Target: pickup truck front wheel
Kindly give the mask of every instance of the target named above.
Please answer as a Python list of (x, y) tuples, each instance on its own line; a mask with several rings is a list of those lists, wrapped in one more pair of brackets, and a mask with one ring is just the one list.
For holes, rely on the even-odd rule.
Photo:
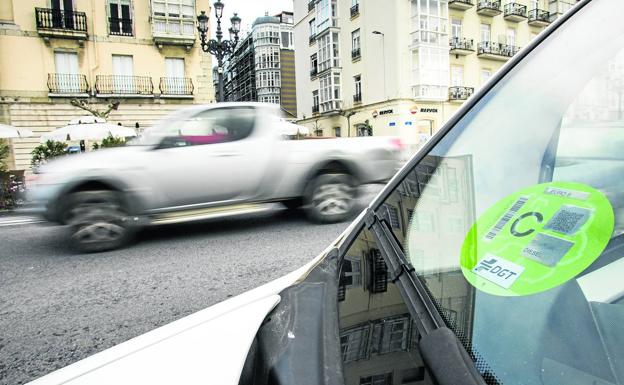
[(130, 235), (130, 227), (126, 211), (123, 206), (119, 194), (112, 191), (85, 191), (72, 194), (69, 198), (67, 221), (70, 227), (72, 245), (81, 252), (93, 253), (116, 249), (122, 246), (128, 239)]
[(357, 191), (355, 180), (352, 176), (345, 174), (326, 173), (318, 176), (311, 181), (308, 185), (305, 196), (305, 209), (308, 216), (311, 220), (322, 223), (334, 223), (343, 221), (349, 219), (353, 214), (356, 205)]

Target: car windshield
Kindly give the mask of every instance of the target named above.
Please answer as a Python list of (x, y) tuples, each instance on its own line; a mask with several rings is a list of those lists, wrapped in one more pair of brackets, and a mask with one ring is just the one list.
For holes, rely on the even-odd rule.
[(624, 30), (613, 14), (615, 7), (624, 12), (620, 3), (603, 1), (586, 4), (570, 21), (559, 28), (505, 76), (416, 164), (379, 208), (432, 297), (449, 328), (454, 331), (475, 360), (475, 364), (489, 384), (615, 384), (624, 382), (624, 285), (621, 277), (624, 272), (624, 151), (624, 117), (622, 102), (624, 91)]

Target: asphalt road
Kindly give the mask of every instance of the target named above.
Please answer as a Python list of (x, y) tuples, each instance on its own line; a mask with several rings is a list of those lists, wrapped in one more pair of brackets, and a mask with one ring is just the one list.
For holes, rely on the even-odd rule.
[(308, 222), (301, 215), (276, 208), (270, 212), (198, 223), (155, 227), (140, 232), (135, 243), (122, 250), (92, 255), (78, 255), (63, 241), (64, 229), (37, 224), (0, 227), (0, 384), (18, 384), (30, 381), (102, 350), (270, 281), (301, 266), (319, 253), (347, 227), (348, 223), (329, 225), (315, 225)]

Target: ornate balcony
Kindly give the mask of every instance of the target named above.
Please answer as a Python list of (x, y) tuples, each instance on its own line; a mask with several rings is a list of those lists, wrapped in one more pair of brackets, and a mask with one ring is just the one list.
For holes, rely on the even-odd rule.
[(526, 5), (522, 5), (517, 3), (507, 3), (504, 7), (504, 18), (509, 21), (513, 21), (518, 22), (527, 19), (527, 9)]
[(464, 101), (468, 99), (474, 92), (474, 87), (453, 86), (449, 88), (449, 100), (452, 101)]
[(153, 97), (153, 85), (151, 77), (147, 76), (134, 76), (112, 75), (98, 75), (95, 82), (96, 96), (100, 97), (115, 96), (122, 95), (126, 97)]
[(475, 52), (473, 39), (469, 39), (455, 37), (450, 39), (450, 53), (455, 55), (462, 56), (468, 55)]
[(448, 4), (449, 9), (463, 10), (461, 11), (466, 10), (472, 8), (474, 5), (472, 1), (473, 0), (450, 0)]
[(501, 4), (500, 0), (479, 0), (477, 6), (477, 14), (484, 16), (496, 16), (502, 13), (501, 8)]
[(354, 4), (350, 9), (350, 14), (351, 18), (355, 18), (355, 17), (359, 16), (360, 12), (359, 11), (359, 4)]
[(507, 60), (518, 52), (520, 48), (515, 46), (487, 41), (485, 42), (479, 42), (478, 48), (477, 55), (482, 58), (503, 61)]
[(48, 75), (47, 84), (50, 96), (81, 97), (87, 97), (88, 95), (89, 87), (86, 76), (81, 74), (72, 74), (50, 73)]
[(539, 27), (544, 27), (550, 24), (550, 14), (548, 11), (539, 9), (534, 9), (529, 11), (528, 16), (528, 24), (532, 26)]
[(353, 61), (357, 60), (361, 58), (361, 49), (359, 48), (355, 49), (354, 48), (351, 52), (351, 57)]
[(65, 38), (83, 40), (87, 39), (87, 24), (86, 13), (82, 12), (66, 11), (57, 9), (41, 8), (35, 8), (36, 24), (39, 35), (47, 39), (52, 38)]
[(161, 77), (160, 79), (159, 88), (161, 92), (162, 97), (185, 97), (192, 98), (193, 96), (194, 86), (191, 78), (177, 77)]

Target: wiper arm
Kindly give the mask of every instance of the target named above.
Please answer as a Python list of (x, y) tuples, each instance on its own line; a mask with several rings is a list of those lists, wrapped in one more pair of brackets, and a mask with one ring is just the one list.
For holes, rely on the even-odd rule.
[(424, 361), (439, 385), (455, 385), (459, 384), (474, 385), (485, 385), (483, 378), (477, 370), (471, 357), (452, 331), (446, 327), (443, 319), (430, 296), (428, 291), (409, 262), (388, 224), (380, 219), (374, 210), (369, 209), (365, 217), (366, 226), (371, 230), (378, 244), (382, 256), (392, 275), (390, 278), (405, 299), (409, 310), (415, 319), (415, 323), (421, 337), (419, 344), (420, 351)]

